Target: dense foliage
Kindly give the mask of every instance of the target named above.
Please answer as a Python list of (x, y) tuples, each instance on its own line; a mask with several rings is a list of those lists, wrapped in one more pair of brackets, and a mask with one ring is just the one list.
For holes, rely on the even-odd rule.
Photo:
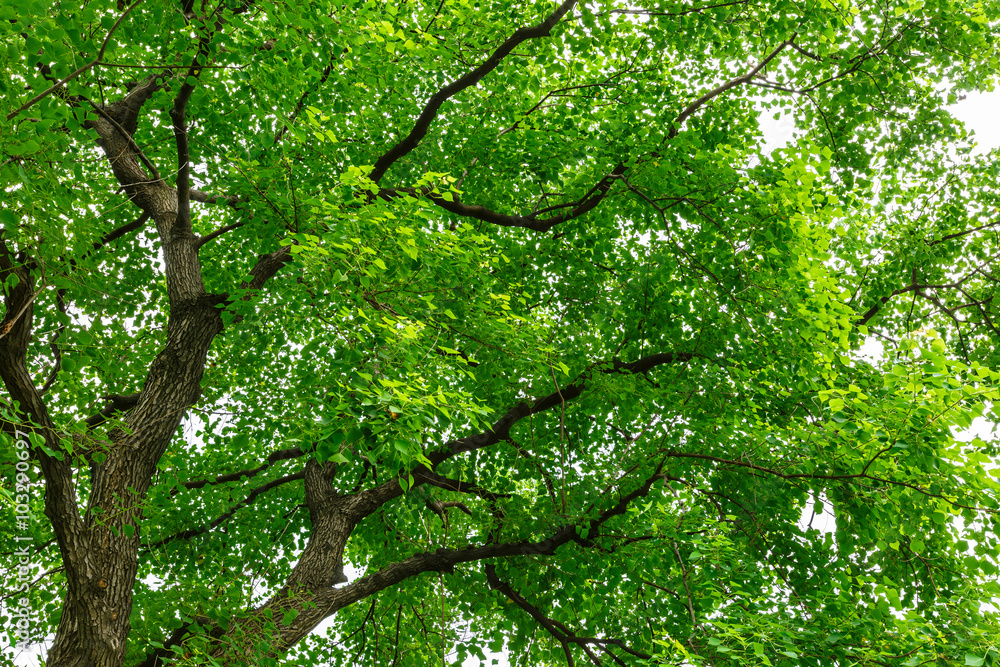
[[(992, 420), (1000, 377), (996, 258), (1000, 250), (996, 153), (979, 155), (946, 105), (997, 82), (999, 6), (992, 0), (600, 0), (582, 3), (201, 0), (184, 2), (15, 0), (0, 7), (4, 123), (0, 132), (0, 276), (5, 303), (0, 331), (5, 645), (15, 657), (25, 608), (49, 666), (276, 664), (389, 665), (474, 664), (503, 651), (513, 665), (999, 665), (997, 499), (996, 444), (973, 419)], [(789, 145), (766, 154), (760, 114), (791, 117), (798, 131)]]

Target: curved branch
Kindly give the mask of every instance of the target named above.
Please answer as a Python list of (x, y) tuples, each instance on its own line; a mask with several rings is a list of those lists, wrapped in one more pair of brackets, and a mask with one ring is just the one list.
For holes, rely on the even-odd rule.
[(143, 0), (137, 0), (125, 10), (108, 31), (96, 56), (93, 60), (70, 74), (7, 115), (7, 121), (11, 120), (19, 114), (54, 92), (67, 83), (100, 63), (111, 37), (123, 21)]
[[(564, 632), (556, 626), (556, 622), (541, 612), (538, 608), (531, 604), (519, 594), (506, 582), (500, 580), (496, 573), (495, 565), (487, 563), (484, 568), (486, 578), (492, 590), (497, 590), (523, 610), (560, 643), (567, 660), (567, 664), (571, 667), (575, 664), (570, 645), (572, 639), (580, 639)], [(591, 654), (591, 659), (600, 665)]]
[(593, 663), (597, 665), (602, 664), (590, 649), (590, 645), (598, 646), (620, 665), (626, 665), (621, 659), (607, 649), (608, 645), (616, 646), (630, 655), (647, 660), (652, 658), (652, 656), (628, 647), (623, 640), (586, 637), (578, 636), (562, 623), (548, 616), (518, 593), (510, 584), (501, 580), (497, 574), (495, 564), (489, 563), (483, 568), (488, 582), (492, 590), (497, 590), (527, 613), (561, 644), (569, 665), (574, 664), (570, 649), (571, 643), (581, 647)]
[(222, 484), (256, 476), (278, 462), (297, 458), (307, 453), (296, 447), (272, 452), (267, 458), (265, 463), (256, 468), (243, 470), (218, 476), (212, 479), (185, 482), (181, 486), (187, 489), (198, 489), (207, 486)]
[(548, 36), (552, 27), (576, 4), (576, 0), (565, 0), (558, 8), (543, 21), (535, 26), (518, 29), (494, 51), (492, 55), (477, 67), (441, 89), (430, 98), (407, 137), (391, 148), (377, 160), (369, 176), (372, 181), (377, 183), (395, 162), (413, 150), (425, 135), (443, 103), (465, 89), (476, 84), (499, 65), (516, 47), (527, 40)]
[(424, 197), (439, 207), (462, 217), (477, 219), (498, 226), (523, 228), (544, 232), (561, 223), (580, 217), (595, 208), (608, 194), (614, 181), (618, 180), (627, 170), (625, 163), (619, 163), (582, 197), (575, 202), (546, 209), (540, 212), (545, 212), (560, 208), (569, 208), (570, 210), (555, 216), (539, 218), (537, 213), (526, 216), (503, 214), (479, 205), (468, 205), (461, 202), (453, 193), (449, 193), (449, 199), (429, 188), (418, 189), (412, 188), (383, 188), (378, 191), (377, 196), (385, 200), (390, 200), (401, 196)]
[(440, 549), (415, 555), (393, 564), (340, 588), (329, 586), (312, 587), (308, 594), (290, 596), (280, 593), (252, 613), (256, 615), (272, 614), (277, 610), (297, 609), (300, 613), (290, 624), (279, 628), (280, 636), (273, 637), (272, 650), (277, 653), (301, 639), (326, 617), (345, 607), (414, 576), (427, 572), (452, 572), (458, 564), (502, 557), (552, 555), (560, 547), (574, 541), (586, 547), (593, 546), (593, 542), (581, 539), (578, 532), (586, 525), (590, 536), (596, 539), (600, 526), (611, 518), (626, 513), (629, 503), (648, 494), (655, 482), (664, 479), (658, 468), (642, 485), (593, 519), (565, 525), (555, 530), (548, 538), (534, 542), (525, 541), (479, 545), (461, 549)]
[(303, 479), (305, 475), (304, 470), (274, 480), (254, 489), (242, 500), (233, 506), (229, 510), (210, 522), (194, 528), (187, 529), (146, 545), (145, 550), (151, 550), (162, 546), (170, 542), (180, 539), (188, 539), (206, 533), (232, 518), (236, 512), (250, 505), (266, 492), (272, 489), (297, 480)]
[(690, 104), (685, 108), (675, 121), (676, 125), (672, 128), (668, 138), (676, 136), (684, 122), (695, 112), (711, 100), (734, 87), (749, 82), (773, 60), (780, 52), (793, 43), (797, 36), (796, 32), (789, 39), (783, 42), (768, 55), (755, 67), (748, 72), (725, 83), (712, 90)]
[(97, 413), (84, 419), (84, 423), (91, 429), (109, 420), (116, 413), (129, 411), (137, 405), (141, 394), (137, 392), (129, 395), (113, 394), (108, 394), (101, 397), (109, 403)]
[[(437, 206), (458, 216), (475, 219), (499, 226), (526, 228), (534, 231), (545, 232), (562, 223), (582, 216), (597, 207), (609, 193), (614, 182), (622, 178), (629, 168), (625, 162), (620, 162), (577, 201), (547, 208), (525, 216), (504, 214), (479, 205), (463, 204), (454, 193), (441, 194), (430, 187), (416, 188), (380, 188), (375, 195), (387, 201), (401, 196), (424, 197)], [(692, 102), (679, 114), (666, 139), (674, 139), (687, 119), (698, 110), (713, 99), (733, 88), (749, 82), (797, 37), (794, 33), (791, 38), (783, 42), (748, 72), (721, 85)], [(376, 183), (389, 167), (390, 162), (380, 171), (378, 162), (370, 177)], [(562, 209), (570, 209), (562, 213), (543, 218), (538, 215)], [(412, 146), (391, 160), (397, 159), (417, 145), (414, 141)], [(404, 144), (405, 140), (392, 149), (395, 150)], [(420, 137), (427, 132), (425, 127)], [(380, 161), (391, 154), (391, 150)]]
[(195, 246), (196, 249), (201, 248), (203, 245), (228, 232), (243, 226), (245, 222), (236, 222), (222, 227), (204, 236), (202, 236), (196, 241)]
[[(19, 407), (19, 417), (23, 424), (13, 424), (15, 447), (26, 447), (34, 460), (38, 462), (45, 480), (44, 511), (50, 521), (65, 565), (72, 574), (76, 574), (80, 567), (79, 538), (85, 531), (79, 508), (68, 456), (60, 460), (46, 451), (60, 451), (62, 446), (41, 395), (35, 387), (27, 365), (27, 356), (32, 334), (33, 309), (31, 305), (37, 295), (30, 265), (18, 259), (9, 247), (4, 230), (0, 230), (0, 283), (4, 284), (3, 297), (5, 311), (0, 327), (4, 335), (0, 340), (0, 378), (9, 396)], [(44, 438), (46, 448), (36, 446), (28, 440), (28, 432), (35, 432)]]
[[(459, 454), (485, 448), (510, 439), (510, 430), (520, 420), (531, 415), (546, 411), (579, 397), (585, 390), (589, 380), (594, 373), (644, 374), (658, 366), (675, 362), (685, 362), (702, 356), (695, 353), (662, 353), (648, 356), (632, 362), (622, 362), (618, 360), (593, 366), (582, 373), (571, 384), (537, 400), (531, 405), (523, 401), (512, 407), (486, 431), (447, 442), (441, 449), (428, 455), (432, 468)], [(404, 491), (397, 478), (391, 478), (350, 498), (349, 509), (338, 510), (349, 514), (354, 525), (375, 512), (381, 506), (403, 495)], [(422, 464), (408, 471), (414, 478), (414, 487), (435, 480), (435, 474)], [(595, 536), (600, 523), (591, 522), (590, 534)], [(571, 539), (578, 539), (574, 533)]]
[(249, 274), (251, 279), (241, 284), (242, 289), (258, 290), (282, 268), (293, 260), (291, 252), (291, 246), (285, 246), (271, 253), (260, 255), (257, 262)]

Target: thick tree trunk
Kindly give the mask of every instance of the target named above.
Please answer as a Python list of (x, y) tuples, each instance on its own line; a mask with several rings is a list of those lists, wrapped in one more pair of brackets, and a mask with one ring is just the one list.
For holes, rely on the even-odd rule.
[[(215, 336), (223, 329), (220, 308), (226, 298), (205, 293), (197, 254), (198, 240), (191, 231), (189, 221), (180, 220), (177, 190), (143, 172), (128, 132), (134, 131), (139, 110), (157, 85), (152, 78), (135, 89), (124, 101), (103, 109), (89, 124), (97, 131), (113, 171), (135, 204), (155, 221), (164, 259), (170, 308), (165, 345), (152, 364), (135, 408), (127, 414), (123, 426), (109, 432), (105, 460), (96, 468), (90, 500), (81, 528), (59, 542), (66, 566), (67, 590), (62, 617), (46, 664), (52, 666), (118, 667), (124, 660), (136, 576), (144, 502), (158, 462), (170, 444), (187, 410), (198, 400), (207, 352)], [(50, 516), (59, 535), (64, 522), (60, 516)]]

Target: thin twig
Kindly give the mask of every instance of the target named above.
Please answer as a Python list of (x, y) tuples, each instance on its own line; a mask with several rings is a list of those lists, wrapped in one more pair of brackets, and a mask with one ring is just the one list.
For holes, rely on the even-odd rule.
[(128, 7), (113, 25), (108, 32), (94, 60), (78, 69), (63, 79), (54, 84), (49, 88), (39, 94), (17, 109), (7, 115), (7, 120), (11, 120), (19, 114), (51, 94), (62, 86), (95, 66), (100, 64), (109, 41), (111, 37), (123, 21), (135, 7), (136, 7), (144, 0), (137, 0), (133, 4)]

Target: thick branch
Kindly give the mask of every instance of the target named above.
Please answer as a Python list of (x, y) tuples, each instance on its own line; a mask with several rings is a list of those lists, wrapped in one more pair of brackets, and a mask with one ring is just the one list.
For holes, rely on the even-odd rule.
[[(607, 364), (592, 367), (577, 377), (571, 384), (537, 400), (531, 406), (526, 402), (519, 403), (511, 408), (486, 431), (447, 442), (441, 449), (428, 455), (433, 467), (459, 454), (485, 448), (510, 439), (510, 430), (518, 421), (532, 415), (549, 410), (579, 397), (585, 390), (589, 380), (594, 373), (644, 374), (658, 366), (676, 362), (684, 362), (700, 356), (693, 353), (663, 353), (648, 356), (633, 362), (623, 362), (615, 360)], [(381, 506), (404, 493), (397, 479), (392, 478), (366, 491), (361, 492), (351, 500), (350, 510), (354, 515), (355, 523), (370, 515)], [(425, 466), (417, 466), (409, 472), (414, 478), (415, 485), (429, 483), (436, 478)]]
[(560, 547), (572, 541), (585, 546), (592, 546), (592, 541), (581, 540), (579, 532), (583, 525), (588, 525), (591, 540), (597, 537), (599, 527), (611, 518), (625, 513), (629, 503), (649, 493), (654, 483), (664, 477), (658, 470), (637, 489), (623, 497), (620, 501), (591, 520), (563, 526), (544, 539), (536, 542), (523, 541), (498, 544), (479, 545), (462, 549), (439, 549), (435, 552), (419, 554), (393, 564), (339, 589), (329, 586), (314, 586), (293, 596), (281, 592), (255, 612), (259, 614), (271, 614), (277, 619), (277, 611), (296, 608), (300, 613), (290, 625), (279, 627), (280, 637), (276, 637), (273, 649), (276, 655), (302, 638), (326, 617), (347, 606), (407, 579), (425, 572), (452, 572), (455, 566), (464, 563), (502, 557), (552, 555)]
[(127, 412), (135, 407), (138, 403), (140, 396), (139, 392), (130, 395), (110, 394), (101, 397), (109, 403), (97, 413), (85, 419), (84, 422), (89, 428), (93, 428), (111, 419), (114, 414)]
[(240, 202), (240, 198), (235, 195), (227, 195), (219, 194), (211, 195), (203, 191), (191, 187), (189, 191), (191, 201), (210, 204), (222, 203), (235, 209)]
[(161, 180), (161, 176), (155, 166), (142, 151), (129, 132), (124, 128), (102, 108), (92, 101), (88, 100), (92, 108), (116, 129), (122, 134), (135, 154), (149, 170), (153, 181), (157, 181)]
[(251, 279), (242, 285), (243, 288), (251, 290), (260, 290), (279, 270), (292, 261), (291, 246), (285, 246), (271, 253), (258, 256), (258, 261), (250, 272)]
[(3, 295), (5, 310), (0, 329), (4, 334), (0, 341), (0, 377), (9, 396), (17, 404), (17, 412), (23, 423), (14, 425), (15, 448), (27, 447), (32, 459), (37, 461), (45, 479), (45, 514), (51, 522), (64, 564), (71, 573), (77, 573), (80, 565), (79, 538), (83, 532), (83, 522), (79, 510), (69, 462), (49, 455), (45, 450), (32, 444), (28, 437), (30, 432), (43, 436), (48, 451), (59, 451), (62, 447), (41, 396), (34, 384), (27, 366), (27, 356), (32, 334), (33, 310), (32, 303), (37, 295), (30, 265), (19, 261), (9, 247), (4, 231), (0, 229), (0, 283), (6, 285)]
[(191, 225), (190, 210), (190, 152), (186, 119), (186, 106), (194, 90), (194, 84), (190, 82), (197, 76), (200, 70), (197, 66), (197, 55), (190, 67), (170, 112), (177, 151), (178, 169), (176, 180), (177, 194), (177, 213), (174, 234), (179, 235), (185, 235), (190, 232)]

